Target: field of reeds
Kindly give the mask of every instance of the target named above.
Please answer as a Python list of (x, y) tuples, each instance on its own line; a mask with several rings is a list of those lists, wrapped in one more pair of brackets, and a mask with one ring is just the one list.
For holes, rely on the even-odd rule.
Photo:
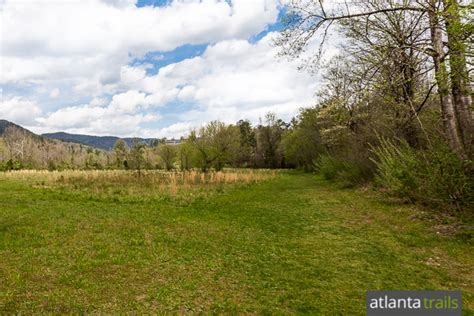
[(179, 197), (201, 195), (207, 195), (216, 191), (221, 192), (227, 188), (261, 182), (276, 177), (278, 170), (258, 169), (226, 169), (222, 171), (212, 171), (204, 173), (197, 170), (183, 171), (172, 171), (150, 170), (140, 172), (123, 170), (73, 170), (57, 171), (23, 170), (0, 173), (0, 179), (20, 180), (36, 188), (61, 188), (73, 191), (78, 191), (101, 195), (126, 196), (159, 197), (165, 195), (173, 197)]

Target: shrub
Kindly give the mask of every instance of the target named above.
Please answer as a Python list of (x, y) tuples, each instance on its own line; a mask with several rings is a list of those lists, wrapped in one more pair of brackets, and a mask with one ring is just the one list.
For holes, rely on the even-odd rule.
[(405, 198), (412, 202), (416, 201), (415, 193), (419, 181), (418, 176), (425, 171), (420, 170), (421, 166), (416, 153), (406, 142), (402, 141), (398, 146), (385, 139), (381, 139), (379, 147), (372, 149), (376, 157), (374, 160), (377, 170), (376, 183), (382, 187), (387, 189), (392, 195)]
[(473, 203), (473, 194), (474, 182), (472, 174), (472, 161), (465, 161), (460, 159), (450, 150), (446, 144), (439, 142), (428, 150), (416, 150), (412, 148), (404, 141), (394, 142), (382, 138), (379, 146), (373, 149), (377, 170), (376, 183), (386, 189), (390, 194), (407, 200), (411, 202), (420, 202), (427, 205), (450, 206), (459, 209), (465, 208)]
[(337, 158), (328, 154), (323, 154), (314, 163), (315, 170), (321, 174), (325, 179), (337, 181), (344, 187), (348, 188), (366, 182), (370, 177), (371, 173), (369, 169), (362, 164), (355, 161)]
[(24, 166), (23, 166), (21, 162), (14, 160), (11, 159), (3, 162), (0, 162), (0, 171), (5, 171), (18, 170), (23, 169)]
[(342, 169), (346, 168), (346, 167), (342, 161), (336, 159), (329, 155), (321, 155), (314, 163), (315, 170), (319, 172), (326, 180), (334, 180), (337, 176), (338, 172)]

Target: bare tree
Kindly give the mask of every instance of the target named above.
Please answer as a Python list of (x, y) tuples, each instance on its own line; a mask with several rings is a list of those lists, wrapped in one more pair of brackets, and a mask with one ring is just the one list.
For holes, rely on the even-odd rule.
[[(290, 4), (286, 20), (287, 28), (274, 42), (281, 47), (281, 54), (297, 59), (303, 54), (315, 37), (321, 37), (319, 51), (315, 55), (315, 61), (321, 57), (322, 46), (328, 34), (328, 29), (335, 23), (346, 29), (358, 24), (359, 29), (372, 29), (379, 24), (378, 28), (396, 40), (396, 51), (394, 51), (402, 65), (402, 87), (404, 95), (403, 101), (409, 103), (414, 110), (419, 108), (412, 103), (412, 86), (413, 70), (408, 57), (413, 56), (414, 52), (422, 53), (432, 59), (439, 96), (445, 134), (451, 148), (461, 157), (472, 155), (470, 148), (472, 140), (472, 110), (468, 107), (472, 103), (464, 54), (465, 48), (465, 41), (471, 34), (465, 35), (466, 28), (459, 15), (464, 8), (455, 0), (420, 0), (416, 1), (402, 0), (377, 1), (373, 0), (354, 3), (345, 2), (343, 7), (330, 8), (321, 0), (293, 0)], [(372, 49), (387, 47), (385, 42), (377, 43), (371, 42)], [(400, 24), (396, 15), (403, 16), (403, 20), (410, 21), (408, 25)], [(372, 41), (367, 30), (366, 42)], [(447, 35), (447, 46), (442, 42)], [(447, 23), (443, 29), (443, 16)], [(407, 33), (409, 36), (399, 36)]]
[(444, 16), (448, 40), (447, 44), (449, 53), (450, 74), (452, 89), (452, 94), (456, 105), (455, 109), (459, 124), (462, 138), (464, 145), (469, 154), (473, 149), (473, 137), (474, 133), (472, 121), (472, 115), (471, 111), (472, 105), (472, 93), (470, 85), (466, 57), (466, 40), (472, 38), (473, 30), (463, 23), (461, 19), (461, 9), (458, 0), (443, 0), (444, 8)]
[(25, 156), (25, 147), (27, 140), (27, 136), (25, 132), (13, 126), (11, 126), (6, 128), (4, 135), (4, 140), (9, 153), (9, 158), (14, 160), (23, 161)]

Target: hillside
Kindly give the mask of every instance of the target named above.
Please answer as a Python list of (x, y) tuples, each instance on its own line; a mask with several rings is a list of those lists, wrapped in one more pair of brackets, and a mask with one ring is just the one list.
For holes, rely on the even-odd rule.
[(0, 136), (4, 134), (7, 128), (12, 127), (22, 130), (28, 133), (29, 134), (35, 134), (30, 131), (16, 124), (6, 120), (0, 119)]
[[(22, 130), (26, 132), (32, 136), (42, 137), (50, 139), (59, 140), (66, 142), (76, 143), (92, 147), (99, 149), (107, 150), (111, 150), (116, 142), (121, 138), (114, 136), (96, 136), (76, 134), (71, 134), (63, 132), (51, 133), (46, 133), (41, 135), (37, 135), (21, 126), (9, 121), (0, 118), (0, 136), (3, 135), (8, 127), (14, 127), (18, 129)], [(136, 138), (143, 143), (150, 144), (156, 139), (148, 138), (149, 139), (142, 138)], [(134, 138), (123, 138), (126, 143), (130, 146), (132, 145)]]
[[(0, 120), (0, 171), (5, 171), (21, 169), (38, 169), (45, 170), (86, 168), (101, 168), (106, 165), (109, 160), (108, 153), (100, 149), (95, 150), (90, 146), (65, 140), (48, 138), (34, 133), (16, 124), (6, 120)], [(7, 134), (8, 128), (12, 128), (12, 133)]]
[[(78, 143), (105, 150), (111, 150), (116, 142), (121, 138), (114, 136), (96, 136), (76, 134), (71, 134), (63, 132), (59, 132), (55, 133), (48, 133), (41, 135), (47, 138), (61, 140), (65, 141)], [(148, 144), (152, 144), (150, 143), (156, 139), (151, 139), (135, 138), (139, 141)], [(130, 147), (132, 145), (134, 138), (122, 138)]]

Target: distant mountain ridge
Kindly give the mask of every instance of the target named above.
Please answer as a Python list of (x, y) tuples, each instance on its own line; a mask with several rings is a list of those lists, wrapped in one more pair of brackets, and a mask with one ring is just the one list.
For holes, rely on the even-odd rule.
[(63, 132), (59, 132), (55, 133), (48, 133), (42, 134), (42, 136), (51, 139), (55, 139), (87, 145), (93, 147), (100, 149), (107, 150), (111, 150), (118, 139), (123, 139), (130, 147), (135, 139), (142, 143), (150, 145), (153, 141), (157, 140), (153, 138), (121, 138), (114, 136), (96, 136), (77, 134), (71, 134)]
[(0, 135), (3, 135), (8, 127), (12, 127), (21, 128), (21, 127), (13, 123), (6, 120), (1, 119), (0, 122)]
[(2, 119), (0, 119), (0, 136), (4, 134), (6, 130), (10, 127), (13, 127), (17, 129), (25, 131), (26, 133), (35, 135), (37, 135), (27, 129), (23, 128), (23, 127), (9, 121)]
[[(99, 149), (105, 150), (109, 150), (113, 149), (113, 147), (117, 140), (122, 139), (129, 145), (127, 146), (132, 146), (134, 139), (138, 140), (140, 142), (148, 145), (152, 145), (156, 141), (160, 141), (155, 138), (122, 138), (114, 136), (97, 136), (78, 134), (72, 134), (64, 132), (48, 133), (38, 135), (26, 129), (21, 126), (6, 120), (0, 118), (0, 136), (4, 134), (9, 127), (13, 127), (17, 128), (37, 137), (43, 137), (49, 139), (57, 140), (74, 143), (80, 144)], [(170, 139), (172, 140), (166, 140), (166, 143), (175, 144), (179, 144), (181, 140)]]

